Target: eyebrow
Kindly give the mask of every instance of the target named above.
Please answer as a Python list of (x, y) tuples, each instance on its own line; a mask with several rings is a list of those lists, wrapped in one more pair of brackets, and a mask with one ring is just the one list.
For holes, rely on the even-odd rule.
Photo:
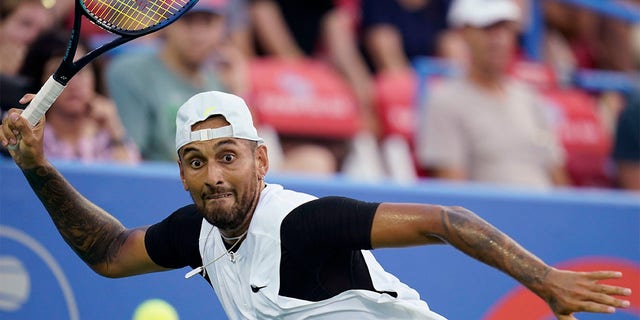
[[(215, 143), (213, 148), (216, 149), (221, 147), (225, 145), (230, 145), (239, 146), (239, 143), (234, 139), (230, 138), (226, 138), (226, 139), (218, 141)], [(187, 155), (192, 152), (201, 152), (198, 148), (190, 146), (186, 146), (183, 151), (182, 154), (183, 157)]]
[(224, 145), (239, 145), (239, 143), (235, 140), (237, 139), (228, 138), (227, 139), (221, 140), (219, 141), (214, 144), (214, 148), (216, 148), (220, 147)]

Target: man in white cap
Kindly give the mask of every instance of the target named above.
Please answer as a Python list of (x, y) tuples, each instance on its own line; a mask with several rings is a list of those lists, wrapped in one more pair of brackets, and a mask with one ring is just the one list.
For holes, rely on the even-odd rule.
[(520, 7), (512, 0), (459, 0), (452, 3), (448, 18), (450, 25), (458, 31), (468, 50), (469, 55), (468, 68), (461, 77), (444, 80), (429, 91), (416, 138), (417, 157), (421, 165), (434, 177), (455, 180), (468, 180), (522, 187), (545, 188), (568, 183), (564, 168), (564, 152), (544, 112), (542, 101), (533, 89), (509, 76), (508, 68), (516, 58), (517, 38), (521, 16)]
[(291, 191), (263, 181), (269, 165), (266, 148), (254, 127), (249, 109), (240, 97), (220, 92), (205, 92), (192, 97), (180, 109), (177, 116), (176, 147), (183, 186), (195, 203), (177, 210), (164, 220), (151, 226), (128, 229), (113, 217), (80, 195), (45, 158), (42, 151), (43, 120), (32, 129), (15, 108), (4, 121), (0, 133), (0, 144), (10, 147), (11, 155), (46, 208), (64, 239), (94, 271), (108, 277), (121, 277), (190, 266), (194, 268), (186, 277), (199, 274), (212, 285), (230, 319), (420, 319), (441, 320), (445, 318), (431, 311), (419, 294), (382, 269), (369, 250), (376, 248), (448, 243), (467, 254), (512, 276), (546, 301), (559, 319), (574, 319), (571, 313), (579, 311), (611, 313), (617, 308), (630, 306), (628, 302), (612, 295), (630, 295), (630, 289), (598, 283), (602, 280), (622, 277), (619, 272), (608, 271), (576, 273), (550, 267), (488, 223), (464, 208), (422, 204), (370, 203), (339, 197), (317, 198), (311, 195)]

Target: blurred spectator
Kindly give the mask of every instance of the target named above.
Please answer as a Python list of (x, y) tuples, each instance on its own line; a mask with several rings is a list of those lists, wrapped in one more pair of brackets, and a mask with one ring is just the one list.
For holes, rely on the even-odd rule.
[(364, 123), (370, 130), (376, 130), (375, 117), (372, 110), (372, 102), (373, 84), (367, 67), (358, 49), (354, 27), (353, 16), (337, 4), (335, 0), (319, 0), (307, 1), (285, 0), (250, 0), (254, 33), (256, 38), (257, 52), (262, 55), (287, 59), (298, 59), (306, 57), (325, 59), (331, 62), (342, 75), (353, 91), (363, 114)]
[[(601, 69), (621, 71), (629, 71), (636, 70), (638, 66), (634, 60), (632, 36), (633, 25), (626, 21), (597, 12), (587, 7), (559, 1), (544, 1), (543, 6), (547, 40), (545, 41), (546, 59), (555, 66), (562, 68), (563, 64), (582, 68)], [(637, 7), (640, 1), (628, 1)], [(569, 58), (566, 52), (570, 53)]]
[(107, 84), (111, 95), (115, 101), (127, 131), (139, 147), (144, 160), (165, 161), (172, 161), (177, 159), (174, 142), (175, 138), (175, 117), (178, 107), (190, 97), (199, 92), (213, 90), (222, 90), (237, 93), (242, 91), (242, 76), (247, 71), (233, 68), (242, 67), (242, 55), (231, 53), (232, 48), (227, 53), (225, 63), (230, 63), (224, 67), (233, 69), (227, 73), (239, 79), (236, 83), (224, 83), (213, 60), (216, 54), (221, 53), (225, 30), (225, 18), (228, 7), (226, 1), (218, 0), (200, 0), (190, 11), (171, 25), (160, 31), (163, 42), (158, 52), (124, 52), (113, 58), (107, 67)]
[[(365, 131), (374, 134), (378, 129), (377, 118), (372, 108), (373, 94), (371, 75), (357, 46), (353, 15), (344, 7), (331, 0), (298, 1), (286, 0), (251, 0), (251, 9), (256, 52), (259, 57), (270, 58), (263, 60), (284, 64), (283, 69), (298, 69), (301, 64), (309, 65), (308, 69), (289, 78), (302, 77), (307, 81), (287, 82), (285, 90), (293, 90), (292, 95), (309, 95), (306, 100), (319, 99), (314, 90), (306, 91), (306, 86), (327, 86), (318, 80), (309, 78), (324, 68), (319, 66), (326, 64), (328, 72), (322, 71), (324, 80), (328, 76), (337, 77), (335, 83), (344, 83), (345, 91), (340, 88), (341, 93), (332, 93), (349, 100), (355, 97), (357, 117), (355, 121), (362, 123)], [(331, 175), (341, 170), (351, 142), (350, 137), (336, 137), (309, 135), (304, 132), (277, 132), (283, 151), (282, 163), (279, 167), (280, 171), (309, 173), (323, 175)], [(286, 75), (281, 73), (283, 82)], [(296, 96), (291, 101), (301, 98)], [(336, 101), (326, 101), (331, 104)]]
[(613, 154), (613, 158), (615, 162), (617, 180), (619, 188), (640, 191), (640, 92), (636, 92), (628, 95), (626, 106), (619, 116), (616, 128), (615, 140)]
[(365, 52), (371, 62), (375, 72), (393, 71), (409, 69), (414, 58), (422, 56), (440, 56), (444, 47), (452, 47), (443, 45), (447, 28), (446, 16), (451, 0), (362, 0), (362, 35)]
[[(68, 83), (65, 89), (53, 104), (46, 115), (46, 123), (44, 137), (44, 149), (46, 156), (55, 159), (76, 160), (86, 162), (95, 162), (112, 161), (131, 164), (136, 163), (141, 159), (136, 145), (128, 139), (114, 103), (97, 92), (97, 79), (99, 75), (94, 64), (90, 64), (77, 73)], [(47, 79), (58, 67), (66, 51), (69, 35), (65, 32), (52, 32), (41, 35), (30, 47), (20, 73), (27, 78), (32, 80), (31, 92), (37, 92)], [(87, 43), (81, 42), (78, 47), (76, 57), (83, 56), (87, 51)]]
[(22, 64), (28, 48), (31, 43), (41, 32), (50, 26), (53, 21), (49, 10), (45, 8), (40, 0), (2, 0), (0, 3), (0, 106), (2, 110), (7, 110), (18, 105), (18, 101), (26, 92), (27, 81), (16, 74)]
[(470, 55), (469, 69), (464, 77), (445, 80), (430, 91), (429, 96), (416, 140), (417, 155), (421, 166), (427, 169), (434, 177), (460, 180), (464, 179), (492, 183), (537, 187), (545, 187), (568, 182), (563, 168), (564, 153), (543, 111), (539, 97), (531, 88), (509, 77), (507, 71), (516, 51), (518, 27), (521, 11), (514, 1), (506, 0), (458, 0), (453, 3), (448, 17), (451, 25), (457, 28), (468, 47)]

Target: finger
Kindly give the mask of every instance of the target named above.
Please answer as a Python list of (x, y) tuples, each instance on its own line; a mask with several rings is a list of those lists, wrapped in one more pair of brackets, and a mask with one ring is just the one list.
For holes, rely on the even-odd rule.
[[(627, 308), (630, 306), (630, 302), (626, 300), (616, 298), (612, 296), (607, 294), (599, 293), (600, 294), (595, 294), (588, 299), (591, 300), (587, 303), (594, 303), (599, 305), (605, 308), (610, 308), (611, 312), (615, 312), (615, 308)], [(593, 311), (596, 312), (601, 312), (599, 311)]]
[(592, 272), (588, 272), (584, 273), (588, 278), (595, 280), (613, 279), (617, 279), (622, 277), (622, 273), (617, 271), (596, 271)]
[(22, 140), (29, 145), (33, 145), (37, 140), (34, 130), (39, 129), (44, 123), (44, 116), (39, 120), (33, 128), (27, 119), (15, 113), (9, 116), (9, 122), (13, 132), (16, 133), (18, 140)]
[(35, 94), (25, 94), (19, 101), (19, 103), (24, 104), (25, 104), (31, 101), (35, 96)]
[(615, 313), (616, 309), (614, 306), (607, 304), (600, 303), (591, 301), (587, 302), (585, 302), (581, 304), (579, 310), (575, 310), (578, 311), (588, 312), (595, 313), (605, 313), (609, 314), (611, 313)]
[(18, 111), (15, 109), (11, 109), (8, 116), (3, 120), (2, 130), (3, 134), (3, 138), (2, 142), (3, 146), (7, 147), (11, 145), (16, 145), (18, 138), (19, 132), (15, 128), (11, 119), (15, 117), (20, 117)]
[(9, 127), (16, 138), (16, 142), (18, 139), (22, 139), (26, 142), (31, 142), (35, 139), (28, 120), (19, 115), (16, 111), (15, 113), (10, 114), (8, 121)]
[(609, 285), (603, 284), (598, 284), (595, 290), (594, 291), (609, 295), (628, 296), (630, 296), (632, 292), (631, 289), (623, 287)]

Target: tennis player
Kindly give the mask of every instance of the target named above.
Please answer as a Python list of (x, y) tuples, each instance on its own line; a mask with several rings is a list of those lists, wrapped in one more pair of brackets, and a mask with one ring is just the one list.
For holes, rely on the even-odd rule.
[[(290, 190), (264, 181), (269, 167), (267, 148), (257, 133), (248, 107), (240, 97), (220, 92), (206, 92), (195, 95), (180, 108), (177, 115), (176, 148), (181, 179), (185, 190), (190, 193), (194, 203), (178, 209), (162, 221), (151, 226), (128, 229), (112, 216), (79, 194), (45, 158), (42, 149), (43, 119), (32, 129), (14, 108), (3, 121), (0, 142), (6, 147), (46, 209), (65, 241), (95, 272), (108, 277), (122, 277), (189, 266), (194, 269), (187, 276), (198, 274), (211, 283), (229, 319), (446, 319), (431, 311), (416, 291), (382, 269), (369, 250), (376, 248), (399, 247), (448, 243), (466, 254), (502, 271), (515, 279), (546, 301), (559, 320), (574, 319), (574, 312), (614, 313), (617, 308), (629, 307), (629, 302), (613, 295), (628, 296), (632, 293), (626, 288), (601, 284), (600, 280), (622, 277), (620, 273), (612, 271), (578, 272), (556, 269), (546, 264), (491, 225), (464, 208), (414, 203), (370, 203), (342, 197), (319, 198)], [(32, 96), (26, 96), (20, 103), (26, 103)]]

